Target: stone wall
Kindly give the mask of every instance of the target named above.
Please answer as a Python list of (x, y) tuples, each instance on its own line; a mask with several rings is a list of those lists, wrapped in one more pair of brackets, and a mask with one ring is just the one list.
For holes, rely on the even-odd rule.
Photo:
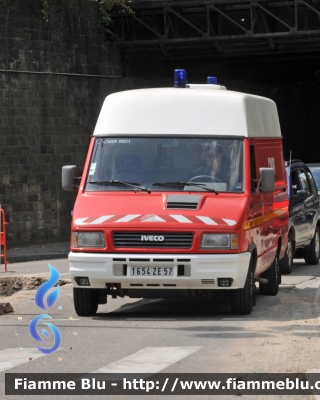
[(65, 240), (70, 236), (70, 215), (76, 194), (61, 191), (61, 166), (67, 164), (75, 164), (82, 167), (90, 138), (102, 103), (106, 95), (121, 89), (121, 77), (120, 54), (116, 48), (108, 48), (103, 42), (99, 33), (99, 14), (95, 3), (87, 0), (52, 0), (47, 23), (43, 17), (43, 2), (39, 0), (0, 0), (0, 202), (8, 219), (8, 245)]

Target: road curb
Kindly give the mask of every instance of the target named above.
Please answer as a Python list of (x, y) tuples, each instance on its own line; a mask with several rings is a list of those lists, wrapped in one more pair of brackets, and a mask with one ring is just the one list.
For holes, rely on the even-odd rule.
[(63, 258), (68, 258), (69, 251), (65, 251), (65, 252), (54, 253), (40, 254), (16, 255), (18, 256), (8, 256), (7, 259), (9, 264), (15, 263), (19, 263), (31, 261), (44, 260)]
[(319, 325), (320, 323), (320, 284), (319, 286), (316, 293), (314, 300), (314, 305), (316, 313), (317, 313)]

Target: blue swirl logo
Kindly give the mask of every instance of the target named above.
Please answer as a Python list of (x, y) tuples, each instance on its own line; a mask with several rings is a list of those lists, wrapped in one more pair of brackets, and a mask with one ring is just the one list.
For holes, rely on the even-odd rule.
[[(60, 278), (60, 274), (52, 265), (48, 264), (50, 271), (50, 276), (48, 280), (39, 287), (34, 298), (36, 306), (43, 310), (47, 310), (52, 307), (55, 303), (59, 295), (59, 286), (56, 287), (52, 292), (48, 294), (45, 302), (45, 297), (48, 292), (56, 285)], [(50, 348), (44, 348), (37, 345), (38, 350), (45, 354), (49, 354), (57, 350), (61, 343), (61, 335), (59, 330), (54, 324), (47, 322), (43, 323), (48, 326), (53, 334), (54, 338), (54, 345)], [(52, 319), (48, 314), (40, 314), (32, 319), (29, 326), (29, 330), (30, 334), (34, 340), (38, 341), (43, 343), (44, 341), (38, 333), (37, 328), (39, 322), (43, 319)], [(47, 329), (42, 329), (42, 333), (46, 338), (50, 338), (50, 334)]]

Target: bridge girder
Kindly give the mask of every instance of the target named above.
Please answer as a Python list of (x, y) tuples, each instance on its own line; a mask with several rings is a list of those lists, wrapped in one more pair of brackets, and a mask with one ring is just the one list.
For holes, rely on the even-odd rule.
[(125, 54), (140, 57), (183, 58), (187, 57), (190, 59), (199, 57), (222, 58), (245, 56), (303, 54), (320, 55), (320, 0), (293, 0), (289, 1), (247, 0), (228, 0), (164, 1), (153, 0), (149, 1), (135, 1), (127, 3), (134, 13), (127, 13), (116, 11), (112, 14), (113, 24), (112, 28), (115, 33), (114, 42)]

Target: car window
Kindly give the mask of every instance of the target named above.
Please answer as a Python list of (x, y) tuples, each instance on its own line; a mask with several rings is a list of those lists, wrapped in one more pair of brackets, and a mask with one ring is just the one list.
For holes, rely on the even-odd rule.
[(314, 179), (316, 183), (318, 190), (320, 190), (320, 168), (310, 168), (311, 171)]
[(310, 186), (306, 173), (302, 168), (298, 168), (298, 169), (291, 171), (291, 179), (292, 195), (296, 197), (298, 190), (305, 190), (309, 196), (313, 195), (312, 194), (312, 189)]
[(305, 190), (309, 196), (312, 194), (311, 188), (310, 187), (309, 182), (307, 178), (306, 173), (303, 169), (299, 169), (298, 171), (299, 175), (299, 179), (301, 183), (301, 189), (299, 190)]
[(297, 191), (300, 190), (301, 190), (301, 184), (299, 178), (298, 170), (294, 170), (292, 171), (291, 172), (291, 179), (292, 195), (297, 195)]
[(313, 177), (311, 173), (308, 170), (307, 174), (312, 190), (313, 193), (316, 193), (317, 191), (318, 190)]

